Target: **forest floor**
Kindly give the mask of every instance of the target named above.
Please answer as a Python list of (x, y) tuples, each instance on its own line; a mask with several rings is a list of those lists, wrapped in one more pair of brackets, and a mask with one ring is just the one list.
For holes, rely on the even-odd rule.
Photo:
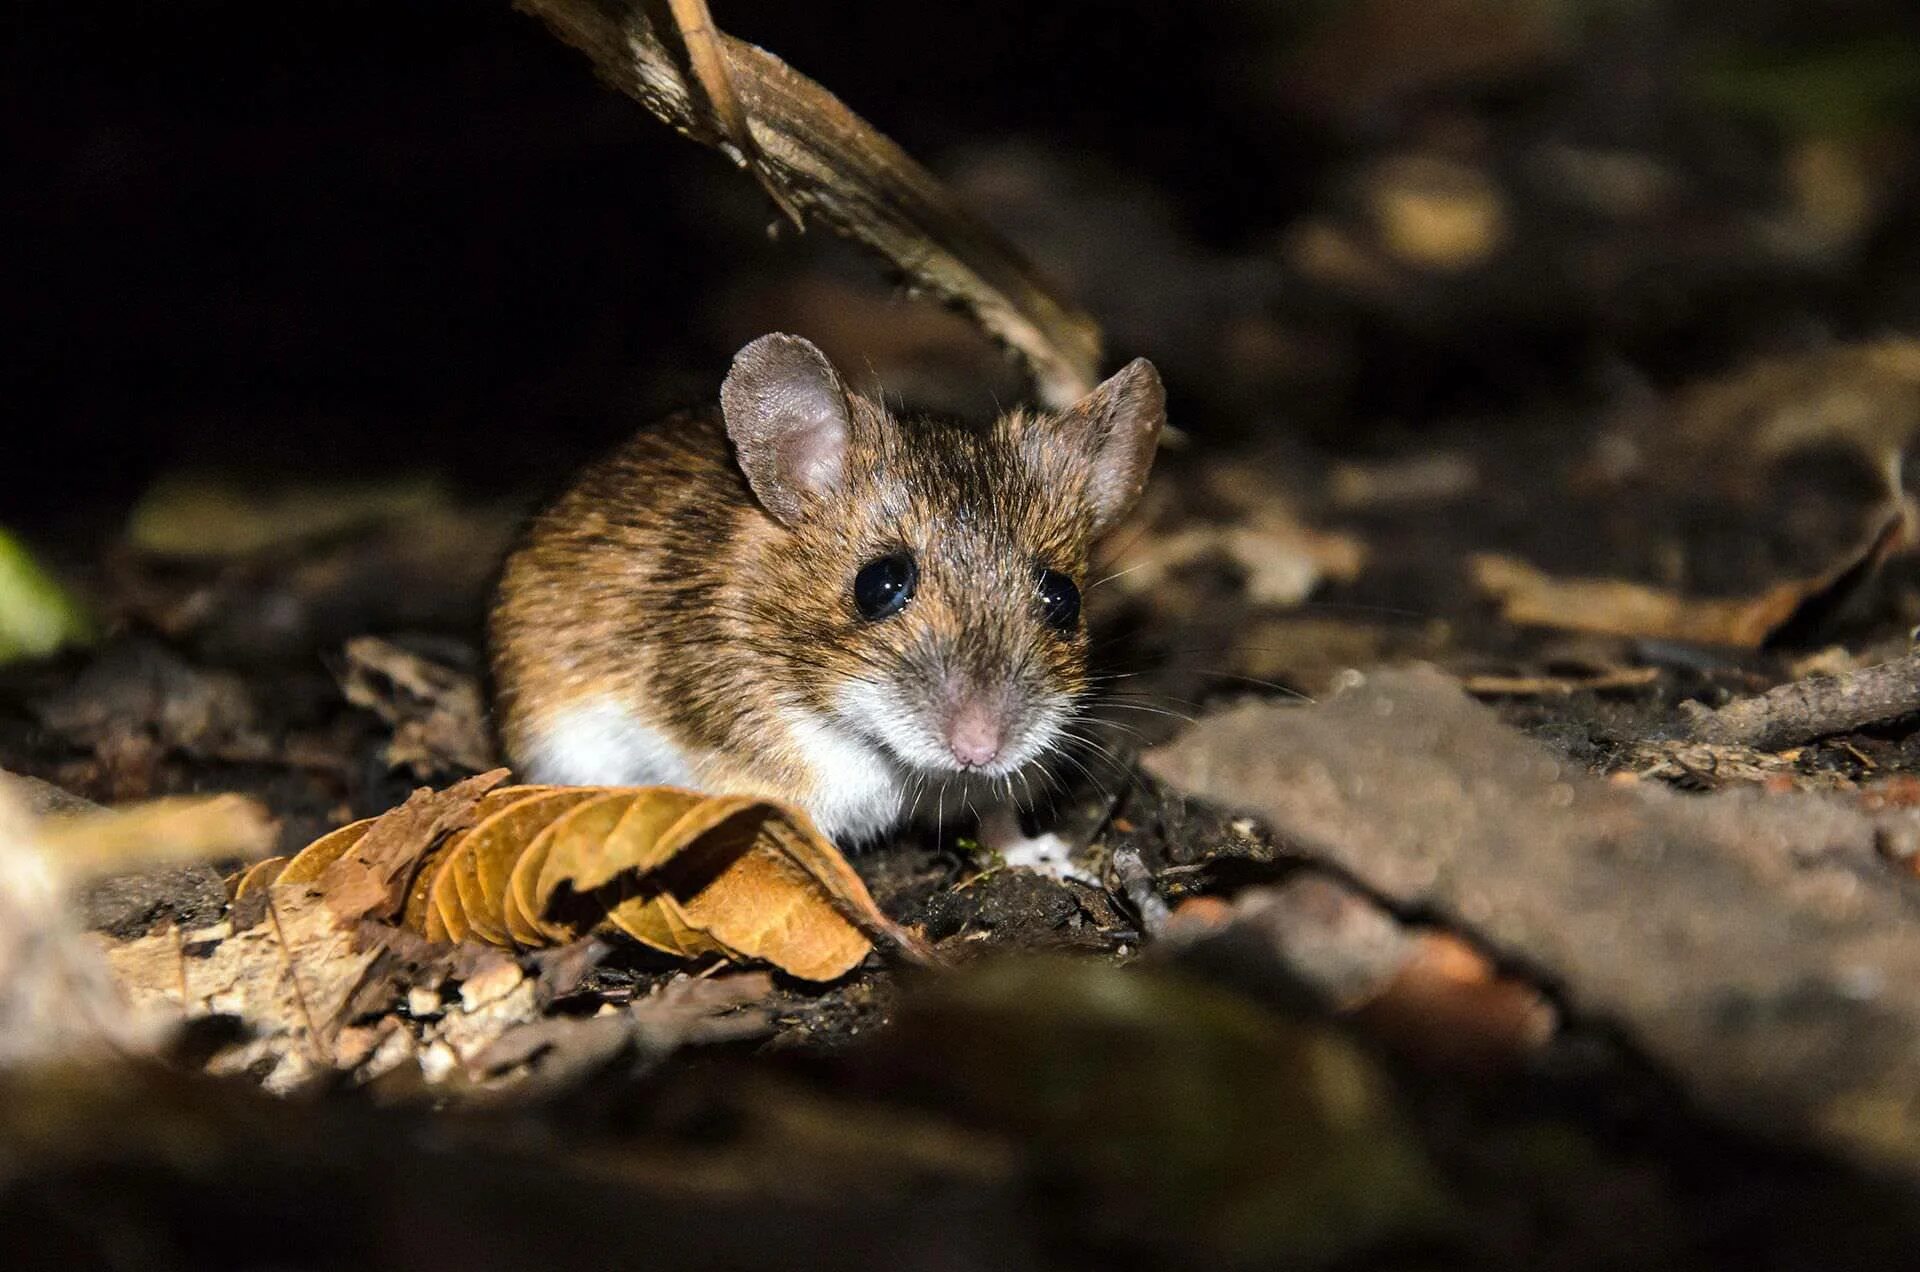
[[(885, 923), (846, 973), (819, 981), (691, 942), (681, 958), (603, 930), (547, 949), (430, 941), (391, 918), (497, 767), (480, 634), (497, 564), (544, 488), (647, 410), (701, 397), (741, 331), (799, 330), (903, 399), (975, 415), (1022, 392), (1009, 363), (961, 318), (897, 294), (830, 243), (767, 239), (762, 195), (725, 165), (697, 168), (531, 20), (494, 14), (441, 62), (444, 14), (420, 17), (405, 72), (335, 73), (367, 40), (362, 15), (292, 52), (278, 27), (240, 33), (239, 69), (316, 58), (302, 93), (265, 94), (260, 136), (334, 139), (262, 177), (263, 203), (314, 217), (259, 236), (248, 284), (222, 293), (190, 250), (206, 198), (166, 202), (95, 156), (28, 206), (98, 285), (46, 296), (47, 460), (0, 540), (0, 605), (47, 606), (12, 532), (86, 613), (54, 655), (0, 659), (0, 1247), (17, 1268), (681, 1266), (723, 1268), (1875, 1268), (1908, 1264), (1920, 1240), (1920, 519), (1903, 467), (1920, 415), (1920, 308), (1911, 41), (1776, 57), (1684, 6), (1609, 6), (1576, 38), (1541, 4), (1370, 0), (1238, 46), (1204, 27), (1178, 133), (1130, 79), (1083, 113), (1132, 149), (946, 131), (940, 175), (1102, 320), (1113, 353), (1151, 355), (1170, 385), (1173, 425), (1140, 512), (1106, 544), (1089, 598), (1104, 731), (1031, 811), (1084, 847), (1074, 879), (1007, 866), (957, 824), (848, 854)], [(238, 854), (80, 880), (49, 864), (98, 806), (221, 794), (183, 834), (286, 857), (363, 818), (414, 855), (349, 917)], [(206, 75), (148, 112), (192, 142), (220, 208), (258, 137), (197, 104)], [(365, 174), (367, 136), (391, 137), (413, 213)], [(821, 22), (763, 17), (835, 71)], [(899, 117), (967, 88), (902, 78)], [(146, 466), (98, 461), (128, 418)], [(1066, 99), (1115, 79), (1057, 61)], [(148, 17), (188, 68), (202, 36)]]
[[(7, 1203), (17, 1248), (74, 1251), (92, 1239), (94, 1192), (110, 1180), (125, 1241), (189, 1250), (221, 1187), (270, 1172), (269, 1202), (221, 1231), (352, 1216), (296, 1234), (307, 1251), (418, 1248), (502, 1267), (495, 1240), (566, 1250), (613, 1211), (632, 1240), (703, 1248), (728, 1227), (732, 1266), (811, 1266), (864, 1250), (895, 1258), (902, 1223), (933, 1265), (1045, 1266), (1090, 1257), (1256, 1265), (1274, 1259), (1597, 1265), (1739, 1258), (1770, 1267), (1865, 1265), (1914, 1239), (1909, 1173), (1920, 1169), (1920, 936), (1914, 922), (1920, 743), (1909, 697), (1749, 743), (1719, 742), (1683, 704), (1726, 705), (1794, 680), (1833, 690), (1878, 662), (1903, 667), (1920, 600), (1909, 513), (1869, 460), (1781, 461), (1729, 482), (1701, 405), (1537, 443), (1485, 426), (1371, 458), (1170, 454), (1143, 520), (1117, 539), (1098, 615), (1104, 665), (1127, 676), (1107, 748), (1036, 813), (1091, 837), (1084, 884), (997, 866), (960, 833), (910, 836), (852, 857), (881, 907), (956, 966), (936, 976), (877, 955), (830, 985), (689, 964), (618, 941), (554, 957), (419, 960), (356, 1003), (331, 1036), (332, 1063), (278, 1068), (313, 1038), (296, 1025), (267, 1047), (190, 1029), (167, 1054), (307, 1097), (284, 1109), (142, 1068), (62, 1089)], [(385, 491), (357, 521), (315, 531), (283, 502), (182, 485), (157, 491), (94, 563), (91, 593), (116, 633), (93, 647), (3, 673), (0, 755), (6, 769), (106, 805), (179, 793), (243, 792), (270, 809), (283, 851), (493, 764), (472, 620), (520, 510), (431, 490)], [(87, 918), (115, 942), (236, 930), (217, 872), (177, 870), (88, 892)], [(1794, 411), (1857, 391), (1858, 358), (1801, 366)], [(167, 1158), (183, 1117), (207, 1137), (186, 1165)], [(489, 1025), (480, 1008), (520, 987), (530, 996)], [(641, 1023), (611, 1039), (596, 1023), (616, 1008)], [(471, 1204), (513, 1178), (511, 1206)]]

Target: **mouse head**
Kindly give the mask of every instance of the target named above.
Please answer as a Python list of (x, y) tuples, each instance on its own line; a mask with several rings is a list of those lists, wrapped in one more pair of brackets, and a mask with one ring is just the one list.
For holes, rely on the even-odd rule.
[(753, 631), (783, 634), (760, 651), (783, 667), (810, 725), (879, 746), (906, 768), (925, 773), (1004, 777), (1059, 745), (1088, 687), (1082, 597), (1092, 544), (1126, 514), (1141, 494), (1165, 415), (1162, 383), (1151, 363), (1137, 359), (1064, 412), (1011, 412), (983, 431), (940, 421), (896, 418), (881, 405), (850, 392), (819, 349), (799, 337), (775, 334), (751, 342), (737, 356), (720, 394), (725, 423), (747, 483), (778, 531), (769, 536), (763, 579), (745, 580)]

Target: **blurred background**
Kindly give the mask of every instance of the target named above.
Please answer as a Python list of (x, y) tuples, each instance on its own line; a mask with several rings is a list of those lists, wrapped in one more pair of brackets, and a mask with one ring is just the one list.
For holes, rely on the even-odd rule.
[[(918, 982), (876, 964), (825, 989), (699, 975), (721, 1016), (760, 996), (739, 1033), (673, 1004), (683, 965), (630, 947), (521, 978), (567, 982), (520, 1020), (555, 1042), (554, 1085), (521, 1087), (527, 1123), (415, 1134), (352, 1104), (492, 1097), (490, 1060), (455, 1071), (342, 1047), (312, 1081), (339, 1099), (242, 1105), (223, 1131), (186, 1135), (209, 1090), (127, 1080), (0, 1099), (0, 1142), (30, 1130), (48, 1181), (0, 1179), (0, 1249), (65, 1268), (110, 1245), (121, 1268), (223, 1267), (274, 1240), (346, 1255), (284, 1266), (518, 1267), (583, 1245), (701, 1266), (875, 1266), (1468, 1267), (1889, 1267), (1914, 1247), (1913, 978), (1902, 969), (1918, 840), (1883, 836), (1859, 811), (1920, 806), (1920, 732), (1880, 718), (1768, 752), (1689, 737), (1685, 709), (1908, 657), (1920, 610), (1920, 508), (1902, 464), (1920, 420), (1920, 7), (1906, 0), (1208, 0), (1151, 4), (711, 0), (716, 21), (822, 84), (938, 174), (1104, 326), (1110, 367), (1143, 353), (1161, 367), (1178, 431), (1088, 608), (1126, 741), (1047, 811), (1140, 864), (1125, 897), (979, 862), (955, 840), (910, 832), (857, 864), (884, 912), (945, 948), (1013, 955), (1007, 971)], [(711, 400), (734, 349), (767, 330), (798, 331), (899, 401), (977, 417), (1027, 396), (1019, 370), (962, 318), (920, 300), (824, 230), (794, 234), (750, 179), (595, 80), (588, 60), (505, 0), (15, 1), (0, 28), (0, 286), (9, 319), (0, 359), (0, 769), (103, 804), (218, 790), (258, 797), (284, 851), (493, 764), (480, 633), (494, 569), (529, 507), (584, 461), (670, 408)], [(1226, 699), (1254, 709), (1323, 778), (1344, 756), (1372, 830), (1323, 861), (1318, 781), (1273, 780), (1278, 841), (1133, 755)], [(1448, 788), (1586, 873), (1513, 869), (1500, 835), (1461, 835), (1494, 859), (1492, 902), (1405, 901), (1347, 862), (1418, 851), (1434, 813), (1387, 763), (1442, 736)], [(1319, 699), (1411, 662), (1437, 669), (1496, 750), (1369, 707), (1376, 752), (1342, 741), (1343, 715), (1238, 701)], [(88, 901), (87, 925), (186, 965), (175, 936), (237, 912), (210, 867)], [(1512, 884), (1605, 919), (1619, 963), (1538, 956), (1494, 924)], [(687, 1044), (686, 1071), (603, 1082), (583, 1047), (611, 1004), (681, 1011), (645, 1064)], [(395, 975), (354, 1010), (423, 1054), (505, 997), (416, 997)], [(1665, 789), (1760, 794), (1714, 851)], [(1154, 936), (1169, 907), (1205, 928), (1251, 898), (1215, 952)], [(1384, 1105), (1388, 1054), (1413, 1137), (1352, 1116)], [(1461, 1204), (1436, 1207), (1415, 1165), (1431, 1153)], [(182, 1042), (188, 1071), (234, 1051), (210, 1032)], [(1324, 1068), (1327, 1018), (1369, 1042)], [(1616, 779), (1575, 809), (1562, 773)], [(1454, 1245), (1450, 1262), (1402, 1239), (1400, 1221)], [(1644, 989), (1645, 1015), (1609, 1015), (1617, 984)], [(1634, 807), (1643, 838), (1590, 811)], [(63, 921), (38, 891), (15, 914)]]
[[(1207, 443), (1297, 442), (1363, 452), (1446, 420), (1499, 417), (1525, 432), (1768, 353), (1910, 328), (1920, 319), (1920, 203), (1913, 144), (1920, 108), (1920, 11), (1901, 0), (1203, 0), (1181, 5), (719, 1), (716, 20), (821, 82), (955, 186), (1107, 327), (1111, 358), (1150, 353), (1169, 377), (1177, 424)], [(545, 485), (658, 410), (709, 396), (733, 348), (766, 329), (799, 330), (915, 401), (976, 413), (1023, 391), (1015, 371), (958, 319), (910, 300), (825, 232), (769, 234), (776, 218), (753, 183), (594, 80), (584, 59), (503, 2), (105, 4), (28, 0), (0, 39), (0, 94), (12, 163), (0, 265), (13, 319), (0, 372), (10, 425), (4, 517), (54, 551), (64, 529), (105, 528), (161, 472), (212, 465), (263, 476), (434, 469), (480, 491)]]

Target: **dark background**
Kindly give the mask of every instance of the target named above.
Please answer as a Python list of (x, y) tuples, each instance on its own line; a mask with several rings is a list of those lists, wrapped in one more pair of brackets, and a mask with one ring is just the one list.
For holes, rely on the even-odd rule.
[[(1712, 368), (1753, 349), (1880, 331), (1920, 317), (1920, 202), (1901, 158), (1920, 98), (1913, 6), (1893, 0), (1784, 4), (1630, 2), (1558, 6), (1564, 32), (1543, 51), (1516, 35), (1544, 5), (1374, 3), (1043, 4), (723, 3), (716, 20), (818, 79), (918, 157), (959, 182), (1108, 325), (1112, 354), (1152, 353), (1169, 374), (1178, 422), (1204, 439), (1243, 440), (1285, 432), (1351, 448), (1455, 416), (1604, 395), (1624, 370), (1655, 381)], [(0, 101), (12, 163), (0, 265), (10, 319), (0, 371), (10, 442), (3, 519), (46, 533), (81, 510), (120, 507), (161, 471), (214, 464), (264, 474), (442, 468), (478, 486), (539, 486), (657, 409), (710, 394), (731, 349), (766, 327), (819, 320), (771, 280), (814, 269), (855, 288), (879, 273), (848, 263), (823, 233), (769, 240), (772, 215), (751, 183), (594, 80), (584, 59), (507, 5), (418, 1), (259, 4), (194, 0), (166, 5), (16, 5), (0, 50)], [(1514, 251), (1472, 276), (1391, 296), (1346, 294), (1291, 271), (1280, 244), (1303, 212), (1342, 209), (1356, 163), (1408, 149), (1464, 154), (1513, 186)], [(1838, 253), (1754, 255), (1742, 228), (1782, 200), (1782, 166), (1797, 138), (1819, 131), (1879, 138), (1872, 223)], [(1562, 207), (1529, 205), (1525, 177), (1556, 144), (1655, 158), (1683, 190), (1655, 224), (1589, 228)], [(1727, 65), (1753, 81), (1721, 93)], [(1612, 252), (1597, 274), (1567, 265)]]
[[(1157, 462), (1145, 529), (1115, 547), (1096, 657), (1128, 741), (1108, 761), (1126, 790), (1082, 806), (1158, 875), (1163, 900), (1219, 897), (1330, 872), (1312, 845), (1272, 844), (1133, 770), (1131, 748), (1226, 699), (1328, 695), (1359, 670), (1431, 662), (1580, 771), (1687, 789), (1803, 790), (1909, 808), (1920, 795), (1920, 732), (1884, 721), (1775, 756), (1693, 757), (1682, 709), (1908, 653), (1920, 612), (1920, 560), (1876, 531), (1895, 513), (1877, 466), (1920, 427), (1920, 12), (1912, 0), (1226, 0), (1126, 5), (715, 0), (717, 21), (817, 79), (945, 178), (1102, 321), (1112, 362), (1144, 352), (1162, 368), (1183, 435)], [(905, 399), (977, 413), (1022, 392), (1016, 373), (963, 320), (911, 299), (827, 233), (768, 235), (777, 218), (753, 182), (597, 82), (586, 60), (502, 1), (67, 3), (16, 4), (0, 24), (0, 296), (0, 549), (16, 530), (95, 615), (100, 642), (0, 668), (0, 766), (105, 804), (187, 792), (248, 792), (272, 809), (285, 851), (467, 771), (486, 746), (480, 621), (493, 570), (529, 499), (660, 410), (711, 397), (734, 348), (768, 329), (798, 330)], [(0, 1248), (158, 1268), (245, 1262), (273, 1241), (413, 1267), (566, 1250), (771, 1250), (766, 1267), (863, 1248), (1018, 1268), (1029, 1237), (1066, 1266), (1225, 1266), (1197, 1245), (1295, 1192), (1302, 1141), (1284, 1105), (1317, 1086), (1245, 1039), (1247, 1010), (1306, 1020), (1294, 969), (1226, 942), (1119, 1032), (1102, 1004), (1152, 969), (1048, 968), (977, 999), (883, 970), (776, 998), (781, 1036), (729, 1069), (713, 1043), (662, 1082), (591, 1080), (465, 1142), (353, 1109), (357, 1096), (274, 1104), (231, 1121), (205, 1088), (60, 1085), (59, 1103), (22, 1099), (48, 1179), (0, 1200)], [(1900, 1074), (1898, 1001), (1862, 991), (1859, 929), (1807, 907), (1912, 884), (1898, 843), (1803, 842), (1781, 829), (1796, 864), (1715, 921), (1794, 931), (1807, 977), (1708, 987), (1712, 960), (1621, 962), (1683, 1005), (1727, 1001), (1675, 1074), (1634, 1051), (1633, 1021), (1580, 1018), (1622, 994), (1426, 905), (1394, 931), (1443, 970), (1364, 1026), (1401, 1037), (1410, 1121), (1459, 1185), (1472, 1217), (1457, 1258), (1397, 1247), (1339, 1267), (1885, 1267), (1913, 1244), (1905, 1187), (1812, 1153), (1811, 1110), (1864, 1073)], [(1108, 956), (1141, 938), (1127, 908), (912, 833), (858, 861), (886, 912), (955, 947)], [(1566, 631), (1510, 615), (1475, 568), (1483, 551), (1561, 579), (1650, 584), (1690, 623)], [(1666, 806), (1603, 854), (1568, 812), (1565, 845), (1598, 870), (1565, 904), (1635, 895), (1772, 858), (1712, 853)], [(1525, 1075), (1442, 1077), (1445, 1054), (1518, 1045), (1508, 1011), (1546, 994), (1569, 1024)], [(718, 1148), (780, 1185), (693, 1207), (657, 1157)], [(213, 874), (131, 903), (141, 925), (227, 904)], [(614, 990), (642, 995), (680, 968), (629, 949), (604, 967)], [(455, 492), (356, 514), (354, 494), (444, 472)], [(1457, 754), (1461, 796), (1536, 799), (1528, 772), (1481, 772)], [(943, 1125), (1008, 1146), (1008, 1183), (967, 1149), (915, 1142)], [(1784, 595), (1794, 610), (1737, 641), (1699, 629)], [(1794, 1054), (1729, 1093), (1726, 1076), (1769, 1032)], [(1373, 965), (1381, 929), (1341, 917), (1336, 956)], [(302, 529), (270, 496), (289, 485), (346, 524)], [(1768, 1143), (1697, 1121), (1706, 1095)], [(1334, 914), (1387, 918), (1357, 878)], [(1429, 727), (1401, 712), (1380, 772)], [(1308, 579), (1292, 599), (1257, 585), (1276, 563)], [(1411, 846), (1388, 801), (1361, 825)], [(1767, 428), (1843, 452), (1825, 469)]]

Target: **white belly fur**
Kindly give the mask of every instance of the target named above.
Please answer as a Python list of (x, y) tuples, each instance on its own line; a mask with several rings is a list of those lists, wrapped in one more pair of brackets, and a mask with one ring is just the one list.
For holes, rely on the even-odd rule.
[[(720, 791), (727, 785), (702, 772), (699, 760), (624, 705), (609, 699), (566, 707), (537, 730), (522, 763), (527, 781), (565, 785), (670, 785)], [(811, 796), (797, 800), (826, 835), (848, 843), (868, 839), (895, 827), (902, 819), (907, 782), (899, 766), (872, 744), (801, 712), (788, 716), (793, 745), (814, 777)]]
[(813, 796), (803, 802), (821, 830), (837, 840), (856, 842), (872, 838), (897, 826), (903, 820), (907, 780), (900, 767), (875, 745), (815, 717), (796, 711), (788, 716), (787, 723), (797, 749), (814, 777)]
[(524, 761), (525, 777), (534, 783), (568, 785), (695, 785), (693, 769), (685, 752), (657, 730), (642, 722), (631, 710), (610, 700), (568, 707), (539, 728)]

